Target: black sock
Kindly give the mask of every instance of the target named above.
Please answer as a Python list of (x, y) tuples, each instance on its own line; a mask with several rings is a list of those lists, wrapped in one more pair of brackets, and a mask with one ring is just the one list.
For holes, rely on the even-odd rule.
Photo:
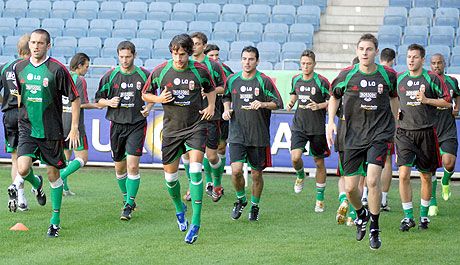
[(364, 207), (360, 207), (362, 208), (356, 210), (357, 217), (360, 219), (363, 219), (361, 218), (365, 217), (366, 212)]
[(379, 214), (375, 214), (375, 215), (371, 213), (370, 214), (370, 231), (374, 230), (378, 230), (379, 228), (379, 224), (378, 222), (379, 218)]

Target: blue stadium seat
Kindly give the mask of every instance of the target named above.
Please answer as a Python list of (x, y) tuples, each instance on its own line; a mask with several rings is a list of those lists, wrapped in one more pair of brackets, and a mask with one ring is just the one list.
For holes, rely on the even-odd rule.
[(117, 47), (120, 42), (125, 40), (127, 39), (121, 38), (106, 38), (104, 41), (103, 47), (101, 51), (101, 57), (113, 57), (113, 58), (117, 57)]
[(143, 2), (128, 2), (125, 4), (125, 8), (122, 16), (124, 20), (125, 19), (133, 19), (138, 21), (143, 20), (146, 18), (146, 14), (148, 9), (148, 7), (147, 3)]
[[(181, 1), (177, 0), (156, 0), (158, 2), (162, 2), (177, 3)], [(156, 1), (154, 0), (150, 0), (151, 2)]]
[(100, 77), (102, 76), (113, 67), (117, 65), (117, 61), (115, 58), (111, 57), (96, 57), (91, 61), (92, 65), (108, 66), (104, 68), (100, 68), (90, 67), (91, 77)]
[(300, 65), (298, 63), (290, 61), (285, 61), (287, 62), (279, 62), (275, 64), (273, 69), (276, 70), (298, 70), (300, 69)]
[(214, 44), (218, 46), (220, 50), (219, 53), (219, 57), (221, 61), (227, 60), (229, 55), (230, 49), (230, 43), (224, 40), (212, 40), (207, 42), (210, 43)]
[(5, 7), (3, 11), (3, 17), (19, 18), (27, 16), (26, 15), (26, 14), (28, 7), (28, 2), (24, 0), (10, 0), (5, 3)]
[(239, 60), (232, 60), (224, 61), (224, 63), (232, 69), (235, 73), (240, 71), (242, 70), (241, 59), (237, 59)]
[(136, 49), (137, 57), (141, 59), (147, 59), (151, 57), (151, 52), (153, 48), (153, 42), (151, 39), (145, 38), (135, 38), (131, 39), (131, 41), (136, 47)]
[(459, 9), (455, 8), (438, 8), (436, 11), (434, 21), (434, 25), (441, 26), (451, 26), (457, 28), (459, 24)]
[(414, 0), (413, 5), (415, 7), (428, 7), (432, 9), (436, 9), (437, 8), (438, 0)]
[(77, 52), (82, 52), (86, 54), (90, 57), (99, 57), (100, 55), (100, 51), (102, 47), (102, 42), (100, 38), (98, 37), (83, 37), (78, 40)]
[(13, 34), (11, 35), (6, 37), (5, 39), (5, 43), (2, 48), (2, 54), (8, 56), (15, 56), (17, 53), (17, 43), (20, 37), (21, 36), (13, 36)]
[(268, 23), (270, 22), (271, 12), (271, 8), (269, 5), (263, 4), (254, 4), (249, 6), (248, 6), (246, 18), (247, 23), (248, 22), (258, 22), (264, 24)]
[(231, 43), (230, 48), (228, 60), (240, 60), (241, 58), (241, 53), (243, 48), (249, 46), (254, 46), (254, 43), (250, 41), (236, 41)]
[(304, 1), (300, 0), (278, 0), (278, 4), (285, 5), (292, 5), (297, 7), (302, 5), (303, 4), (302, 2)]
[(389, 0), (389, 6), (397, 6), (406, 7), (404, 8), (410, 9), (412, 6), (412, 0)]
[(73, 36), (78, 38), (87, 36), (88, 32), (89, 23), (88, 20), (84, 19), (80, 18), (82, 19), (69, 19), (66, 21), (66, 25), (63, 31), (63, 35), (66, 36)]
[[(100, 78), (86, 77), (85, 78), (87, 85), (87, 92), (88, 98), (90, 102), (94, 102), (95, 100), (95, 95), (98, 89)], [(91, 72), (91, 68), (90, 71), (88, 72)]]
[(15, 31), (15, 35), (22, 35), (26, 33), (29, 33), (35, 29), (40, 28), (40, 26), (41, 24), (39, 19), (37, 18), (19, 18), (17, 22), (17, 26)]
[(163, 24), (161, 21), (157, 20), (141, 20), (139, 24), (139, 28), (137, 32), (137, 38), (146, 38), (157, 39), (161, 38), (161, 33), (163, 29)]
[(74, 37), (70, 36), (66, 36), (64, 37), (58, 37), (54, 38), (53, 47), (51, 50), (51, 53), (53, 57), (57, 57), (59, 56), (63, 57), (68, 56), (73, 56), (75, 53), (77, 45), (77, 39)]
[(284, 23), (290, 25), (295, 23), (295, 19), (296, 11), (295, 7), (291, 5), (275, 5), (272, 10), (272, 14), (271, 21), (273, 23)]
[(320, 7), (321, 11), (321, 13), (325, 13), (327, 5), (327, 1), (329, 0), (303, 0), (303, 5), (308, 5), (313, 6), (315, 5)]
[(313, 44), (314, 27), (310, 24), (301, 24), (297, 23), (290, 26), (288, 41), (292, 41), (303, 42), (307, 45), (307, 48), (311, 48)]
[(424, 26), (407, 26), (405, 29), (403, 37), (403, 44), (408, 44), (417, 43), (423, 46), (426, 46), (428, 42), (428, 28)]
[(144, 61), (144, 66), (147, 70), (151, 71), (156, 67), (161, 64), (166, 60), (163, 59), (148, 59)]
[(248, 6), (252, 4), (254, 2), (251, 0), (228, 0), (227, 3), (230, 4), (242, 4), (246, 6)]
[(199, 4), (203, 3), (203, 0), (181, 0), (178, 2), (184, 3), (188, 3)]
[(460, 46), (457, 46), (452, 48), (452, 53), (450, 61), (450, 66), (460, 66)]
[(257, 67), (259, 71), (260, 70), (262, 71), (269, 70), (273, 70), (273, 64), (271, 62), (267, 61), (259, 61), (259, 63)]
[(64, 28), (65, 23), (63, 19), (59, 18), (46, 18), (42, 20), (42, 22), (41, 27), (49, 32), (51, 36), (57, 37), (58, 36), (62, 36), (62, 35)]
[(279, 56), (281, 49), (281, 47), (279, 43), (275, 42), (261, 42), (257, 44), (257, 45), (260, 55), (260, 61), (268, 61), (274, 63), (278, 62), (279, 60)]
[(171, 15), (171, 20), (190, 22), (195, 20), (196, 9), (196, 5), (192, 3), (176, 3), (173, 8), (173, 11)]
[(116, 20), (121, 19), (122, 14), (123, 10), (123, 3), (122, 3), (118, 1), (112, 1), (108, 2), (102, 2), (98, 14), (98, 19), (105, 19)]
[(460, 5), (460, 0), (439, 0), (439, 7), (442, 8), (446, 7), (447, 8), (458, 8)]
[(15, 56), (9, 55), (1, 55), (0, 58), (0, 64), (2, 65), (14, 60), (15, 58)]
[(196, 16), (196, 20), (201, 21), (208, 21), (214, 23), (218, 21), (220, 17), (221, 9), (220, 5), (211, 3), (204, 3), (199, 5), (198, 4), (198, 8)]
[(84, 18), (90, 20), (95, 19), (97, 18), (97, 14), (99, 11), (99, 3), (96, 1), (79, 1), (76, 6), (76, 9), (74, 13), (74, 18)]
[(405, 27), (407, 24), (407, 18), (408, 14), (407, 13), (407, 9), (404, 7), (394, 6), (390, 6), (385, 9), (384, 14), (384, 25), (396, 25), (401, 27)]
[[(397, 46), (389, 43), (380, 43), (380, 42), (379, 40), (378, 47), (378, 48), (380, 52), (384, 49), (387, 48), (389, 48), (395, 51), (396, 53), (397, 49)], [(378, 57), (380, 56), (376, 56), (376, 61), (377, 63), (379, 62), (379, 58), (377, 58)]]
[(172, 6), (170, 3), (164, 2), (152, 2), (149, 6), (149, 10), (147, 14), (147, 19), (150, 20), (158, 20), (163, 21), (161, 22), (167, 21), (170, 19), (170, 15), (172, 11)]
[(184, 33), (187, 33), (188, 24), (184, 21), (180, 21), (170, 20), (171, 21), (166, 21), (163, 26), (164, 26), (162, 34), (162, 38), (165, 39), (170, 39), (174, 37), (176, 35)]
[(402, 29), (400, 26), (394, 25), (384, 25), (379, 28), (378, 35), (378, 39), (379, 43), (387, 43), (395, 45), (399, 45), (401, 40), (402, 34)]
[(154, 41), (154, 48), (152, 54), (152, 58), (155, 59), (169, 59), (171, 58), (171, 54), (169, 50), (169, 44), (171, 40), (172, 39), (158, 39)]
[(394, 70), (398, 73), (405, 72), (407, 69), (407, 67), (405, 63), (403, 64), (398, 64), (393, 67)]
[(455, 31), (453, 27), (449, 26), (433, 26), (432, 28), (431, 26), (429, 41), (430, 45), (437, 44), (443, 45), (447, 45), (451, 47), (453, 46), (455, 37)]
[(310, 6), (304, 5), (298, 7), (297, 10), (296, 23), (301, 23), (312, 24), (314, 27), (315, 31), (318, 31), (320, 26), (320, 21), (321, 11), (319, 6)]
[(88, 32), (88, 37), (94, 36), (102, 38), (107, 38), (111, 36), (111, 33), (113, 29), (113, 24), (112, 20), (108, 19), (93, 19), (95, 20), (91, 20), (90, 25)]
[(219, 21), (221, 22), (216, 22), (214, 26), (214, 31), (212, 35), (212, 39), (229, 41), (230, 42), (235, 41), (236, 39), (237, 32), (238, 26), (235, 22), (227, 22)]
[(414, 7), (409, 10), (408, 25), (429, 26), (433, 25), (432, 24), (433, 15), (433, 11), (431, 8), (425, 7)]
[(439, 53), (443, 55), (447, 63), (448, 61), (449, 63), (450, 55), (450, 47), (446, 45), (428, 45), (426, 48), (426, 61), (430, 62), (430, 59), (433, 54)]
[(299, 59), (302, 52), (307, 49), (307, 47), (305, 43), (299, 42), (287, 42), (282, 45), (282, 51), (280, 56), (280, 60), (289, 59)]
[(29, 3), (29, 8), (27, 12), (27, 17), (39, 18), (43, 19), (44, 18), (48, 18), (51, 11), (51, 2), (49, 1), (36, 1), (34, 0)]
[(244, 22), (239, 25), (238, 38), (239, 41), (251, 41), (256, 43), (261, 41), (261, 37), (263, 32), (263, 26), (261, 23), (255, 22)]
[(0, 17), (0, 35), (3, 36), (9, 36), (14, 35), (14, 31), (16, 27), (16, 21), (14, 18), (10, 17)]
[(246, 10), (246, 6), (245, 6), (241, 4), (225, 4), (222, 9), (222, 11), (221, 20), (224, 21), (240, 23), (244, 21), (245, 20)]
[(277, 0), (253, 0), (253, 4), (262, 5), (262, 4), (265, 5), (269, 5), (271, 7), (277, 4)]
[(277, 42), (282, 43), (286, 42), (286, 39), (288, 35), (289, 29), (288, 25), (280, 23), (269, 23), (265, 25), (265, 29), (262, 38), (263, 41), (273, 41)]
[(118, 37), (130, 39), (136, 37), (136, 35), (138, 27), (137, 21), (133, 19), (123, 19), (115, 21), (114, 28), (112, 32), (112, 37)]
[(75, 3), (72, 1), (59, 1), (57, 2), (53, 2), (53, 4), (50, 16), (52, 18), (56, 18), (69, 19), (73, 17), (73, 14), (75, 10)]
[(204, 3), (214, 3), (218, 4), (223, 5), (227, 3), (227, 0), (204, 0)]
[(189, 33), (197, 32), (201, 32), (205, 34), (208, 38), (210, 38), (212, 33), (212, 23), (208, 21), (193, 21), (189, 23), (188, 30)]
[(450, 66), (452, 67), (448, 67), (446, 71), (447, 74), (460, 74), (460, 66)]

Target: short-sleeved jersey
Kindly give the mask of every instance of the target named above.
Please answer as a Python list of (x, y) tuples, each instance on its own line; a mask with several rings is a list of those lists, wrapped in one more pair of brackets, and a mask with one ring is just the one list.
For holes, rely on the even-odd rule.
[(17, 63), (14, 70), (17, 84), (18, 84), (18, 92), (21, 97), (21, 106), (19, 116), (19, 129), (22, 130), (30, 131), (30, 136), (36, 138), (43, 138), (49, 140), (62, 140), (64, 137), (63, 131), (62, 114), (63, 107), (62, 102), (62, 96), (67, 96), (72, 103), (79, 95), (71, 76), (65, 66), (53, 58), (49, 57), (39, 65), (32, 64), (30, 60), (24, 60)]
[[(225, 85), (226, 80), (226, 76), (222, 67), (218, 62), (211, 59), (207, 56), (206, 55), (204, 59), (201, 63), (206, 66), (206, 67), (210, 73), (215, 85), (215, 87), (224, 87)], [(223, 105), (220, 97), (216, 97), (215, 108), (215, 113), (211, 120), (220, 120), (222, 116)], [(207, 106), (207, 100), (205, 97), (205, 106)]]
[(399, 124), (400, 128), (408, 130), (418, 130), (433, 127), (436, 115), (436, 107), (426, 104), (422, 104), (416, 99), (416, 95), (423, 87), (425, 90), (425, 97), (435, 99), (442, 98), (448, 102), (452, 101), (446, 85), (436, 73), (423, 69), (422, 74), (418, 76), (410, 76), (409, 71), (403, 72), (398, 74), (397, 85), (400, 103)]
[(269, 128), (270, 124), (271, 110), (263, 108), (256, 110), (250, 109), (250, 105), (253, 101), (257, 100), (261, 102), (274, 102), (278, 108), (283, 108), (283, 104), (282, 99), (275, 85), (271, 79), (261, 72), (257, 71), (255, 75), (250, 79), (244, 79), (241, 72), (231, 75), (227, 80), (223, 101), (232, 103), (233, 112), (229, 126), (229, 135), (228, 142), (233, 143), (242, 144), (246, 146), (251, 146), (262, 147), (270, 145), (270, 133)]
[[(457, 139), (457, 130), (456, 125), (455, 118), (452, 114), (452, 108), (437, 108), (437, 116), (435, 121), (435, 125), (438, 138), (439, 141), (442, 142), (448, 139)], [(444, 81), (448, 89), (450, 95), (452, 99), (460, 96), (460, 93), (457, 79), (453, 77), (446, 75), (440, 76)]]
[(111, 99), (114, 97), (120, 97), (120, 101), (117, 108), (107, 107), (106, 119), (121, 124), (134, 124), (146, 118), (141, 113), (144, 106), (144, 102), (142, 99), (142, 89), (146, 82), (149, 73), (146, 69), (135, 66), (133, 72), (127, 73), (122, 72), (119, 66), (110, 70), (101, 78), (98, 91), (96, 93), (95, 99), (97, 103), (101, 99)]
[[(70, 131), (72, 122), (72, 108), (70, 100), (67, 96), (62, 96), (63, 108), (63, 115), (62, 115), (64, 131), (64, 135), (66, 138)], [(87, 94), (87, 84), (85, 78), (71, 71), (71, 76), (76, 86), (76, 88), (80, 96), (80, 100), (81, 104), (86, 104), (89, 102)], [(84, 116), (84, 111), (81, 107), (80, 111), (79, 122), (78, 128), (81, 136), (85, 134)]]
[(2, 112), (5, 112), (11, 109), (18, 109), (18, 100), (17, 98), (18, 92), (14, 70), (13, 68), (15, 64), (24, 59), (17, 59), (7, 63), (0, 68), (1, 72), (0, 85), (0, 93), (3, 89), (3, 95)]
[(292, 79), (290, 95), (298, 95), (298, 106), (295, 112), (292, 125), (291, 130), (303, 132), (308, 135), (320, 135), (325, 134), (325, 125), (326, 109), (324, 109), (313, 111), (306, 106), (313, 101), (317, 103), (323, 103), (329, 100), (329, 94), (330, 84), (326, 78), (316, 73), (314, 73), (312, 78), (308, 80), (304, 80), (301, 74), (295, 75)]
[(332, 84), (332, 96), (338, 99), (342, 97), (343, 105), (343, 114), (346, 121), (341, 128), (344, 132), (344, 149), (359, 149), (366, 148), (373, 143), (377, 141), (392, 141), (395, 130), (395, 122), (391, 111), (390, 102), (390, 97), (397, 97), (396, 86), (396, 73), (391, 69), (378, 64), (376, 71), (370, 74), (366, 74), (359, 71), (359, 63), (342, 70)]
[(163, 120), (163, 136), (172, 137), (185, 136), (200, 130), (206, 127), (206, 123), (202, 120), (202, 115), (198, 112), (203, 109), (205, 103), (201, 93), (202, 88), (204, 93), (208, 93), (215, 90), (215, 85), (209, 72), (203, 64), (190, 60), (188, 66), (185, 70), (178, 70), (173, 67), (173, 61), (169, 60), (156, 67), (150, 75), (144, 89), (144, 93), (152, 93), (159, 95), (165, 89), (172, 93), (173, 99), (171, 102), (163, 104), (164, 115)]

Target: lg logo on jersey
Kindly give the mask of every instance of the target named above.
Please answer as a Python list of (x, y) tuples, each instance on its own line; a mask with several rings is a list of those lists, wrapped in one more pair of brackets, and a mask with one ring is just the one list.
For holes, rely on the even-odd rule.
[(129, 88), (133, 88), (134, 86), (134, 84), (132, 83), (127, 83), (123, 82), (122, 84), (121, 82), (121, 88), (124, 89)]
[(27, 76), (27, 80), (31, 81), (32, 80), (37, 80), (37, 81), (41, 80), (41, 76), (39, 75), (35, 75), (31, 73), (30, 72)]
[(369, 86), (370, 87), (374, 87), (376, 86), (376, 82), (374, 81), (361, 80), (360, 82), (360, 86), (363, 88), (365, 88)]
[(408, 80), (407, 85), (409, 87), (416, 86), (420, 85), (420, 81), (416, 81)]

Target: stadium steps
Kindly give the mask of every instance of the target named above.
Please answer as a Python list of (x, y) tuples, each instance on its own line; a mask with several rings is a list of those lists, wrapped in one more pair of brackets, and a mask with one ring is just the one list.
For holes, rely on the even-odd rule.
[(351, 61), (355, 56), (355, 51), (356, 43), (360, 36), (365, 33), (371, 33), (376, 34), (380, 25), (382, 25), (385, 7), (388, 6), (388, 0), (357, 0), (353, 1), (343, 0), (330, 0), (325, 13), (321, 18), (320, 29), (314, 36), (314, 44), (313, 49), (316, 53), (317, 63), (316, 68), (319, 70), (338, 70), (349, 65)]

